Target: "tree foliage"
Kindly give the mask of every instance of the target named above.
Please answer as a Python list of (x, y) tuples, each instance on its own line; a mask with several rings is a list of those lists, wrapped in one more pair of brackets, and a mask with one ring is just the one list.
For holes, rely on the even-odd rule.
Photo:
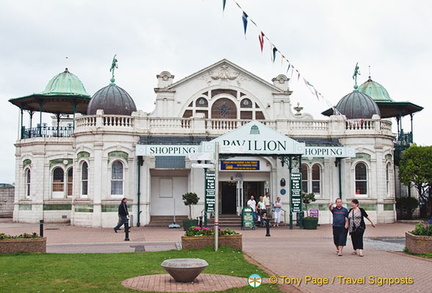
[(399, 178), (402, 183), (409, 187), (414, 186), (419, 194), (420, 203), (427, 204), (430, 212), (431, 203), (430, 194), (430, 188), (432, 185), (432, 146), (419, 146), (413, 145), (404, 151), (400, 164)]

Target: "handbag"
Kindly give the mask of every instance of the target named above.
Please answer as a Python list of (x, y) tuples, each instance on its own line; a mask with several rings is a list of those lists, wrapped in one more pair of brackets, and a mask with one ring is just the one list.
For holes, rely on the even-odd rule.
[(353, 228), (350, 234), (360, 234), (364, 233), (365, 229), (361, 224), (358, 226), (355, 225), (354, 218), (354, 210), (352, 213)]

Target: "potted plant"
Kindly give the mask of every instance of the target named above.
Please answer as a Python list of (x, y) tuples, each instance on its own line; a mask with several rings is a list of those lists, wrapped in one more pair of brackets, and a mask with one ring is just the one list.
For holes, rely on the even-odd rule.
[(302, 200), (305, 206), (306, 214), (307, 216), (303, 218), (302, 222), (303, 224), (303, 228), (306, 229), (317, 229), (318, 222), (318, 218), (317, 217), (313, 217), (308, 214), (308, 206), (311, 202), (315, 202), (316, 201), (315, 194), (313, 193), (307, 193), (303, 192), (302, 195)]
[(197, 226), (198, 224), (198, 220), (194, 219), (192, 219), (192, 210), (191, 212), (192, 207), (190, 206), (197, 204), (199, 200), (199, 198), (196, 193), (192, 192), (190, 192), (183, 194), (182, 197), (184, 204), (188, 206), (189, 207), (189, 211), (188, 220), (184, 221), (183, 222), (183, 227), (186, 232), (191, 226)]
[(42, 237), (35, 233), (29, 234), (30, 233), (25, 233), (15, 236), (8, 235), (4, 233), (0, 233), (0, 253), (17, 253), (21, 252), (34, 253), (46, 253), (46, 238)]
[[(182, 235), (182, 249), (200, 249), (206, 247), (213, 246), (215, 243), (215, 232), (214, 228), (201, 227), (197, 226), (193, 226), (186, 230), (184, 237)], [(218, 246), (227, 246), (235, 249), (242, 250), (242, 234), (238, 233), (230, 228), (225, 228), (223, 229), (219, 228), (218, 241)]]
[(421, 222), (416, 225), (414, 230), (410, 232), (406, 232), (406, 250), (412, 253), (417, 254), (432, 253), (432, 224), (426, 222), (424, 223)]

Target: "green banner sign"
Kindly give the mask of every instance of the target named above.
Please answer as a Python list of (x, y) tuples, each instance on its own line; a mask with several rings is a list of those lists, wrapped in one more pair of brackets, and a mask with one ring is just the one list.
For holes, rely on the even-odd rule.
[(206, 171), (205, 174), (205, 211), (208, 213), (214, 213), (215, 211), (215, 183), (216, 185), (215, 178), (216, 180), (215, 172), (210, 171)]
[(301, 181), (302, 177), (301, 173), (291, 173), (291, 201), (290, 199), (291, 205), (291, 212), (295, 213), (297, 212), (301, 212), (302, 210), (301, 195)]

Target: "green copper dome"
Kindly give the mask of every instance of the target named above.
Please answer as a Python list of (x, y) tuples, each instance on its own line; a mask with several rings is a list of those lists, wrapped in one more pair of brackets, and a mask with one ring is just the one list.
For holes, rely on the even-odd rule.
[(377, 82), (373, 81), (369, 76), (369, 79), (358, 87), (358, 91), (359, 91), (369, 96), (375, 101), (393, 101), (389, 95), (387, 91), (382, 85)]
[(65, 71), (55, 76), (50, 80), (45, 89), (41, 94), (48, 95), (60, 95), (58, 94), (67, 95), (73, 95), (86, 96), (91, 97), (86, 91), (83, 84), (77, 76), (69, 72), (66, 67)]
[(51, 79), (43, 92), (33, 94), (17, 98), (10, 99), (9, 102), (24, 110), (60, 114), (71, 114), (80, 113), (85, 114), (87, 111), (87, 106), (91, 98), (89, 94), (86, 91), (82, 83), (77, 76), (69, 72), (67, 67), (64, 72), (58, 74)]

